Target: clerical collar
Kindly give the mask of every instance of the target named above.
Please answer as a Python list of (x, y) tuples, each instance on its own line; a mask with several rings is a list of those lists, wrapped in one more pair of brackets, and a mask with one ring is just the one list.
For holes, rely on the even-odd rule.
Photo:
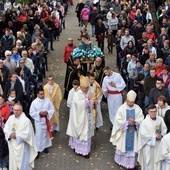
[(156, 120), (156, 117), (154, 118), (149, 117), (153, 120)]
[(93, 83), (90, 83), (90, 86), (93, 86)]

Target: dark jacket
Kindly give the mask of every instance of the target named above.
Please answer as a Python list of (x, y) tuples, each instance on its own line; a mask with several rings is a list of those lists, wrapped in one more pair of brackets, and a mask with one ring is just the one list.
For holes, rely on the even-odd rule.
[(3, 91), (4, 89), (6, 81), (7, 82), (10, 72), (9, 74), (9, 70), (4, 64), (2, 68), (0, 68), (0, 69), (3, 74), (3, 79), (4, 77), (3, 81), (0, 82), (3, 84), (1, 84)]
[(136, 42), (142, 38), (142, 33), (146, 30), (142, 27), (135, 27), (135, 28), (132, 34), (133, 35)]
[(164, 121), (167, 127), (167, 133), (169, 133), (170, 131), (170, 110), (167, 110), (165, 114)]
[(138, 85), (138, 90), (139, 92), (143, 92), (144, 90), (144, 85), (140, 84), (141, 81), (145, 79), (145, 78), (149, 76), (149, 71), (147, 75), (144, 74), (144, 71), (142, 71), (140, 72), (139, 73), (135, 81), (135, 84)]
[(90, 14), (89, 19), (89, 21), (91, 25), (95, 25), (96, 23), (96, 16), (98, 15), (98, 11), (97, 10), (93, 10)]
[[(23, 90), (22, 85), (19, 80), (17, 80), (14, 86), (14, 89), (16, 93), (16, 98), (13, 100), (16, 104), (19, 100), (20, 102), (20, 104), (23, 98)], [(11, 88), (11, 84), (9, 80), (8, 82), (6, 82), (4, 91), (4, 95), (3, 93), (5, 101), (7, 101), (9, 95), (9, 91)]]
[(168, 105), (169, 103), (169, 94), (167, 89), (163, 87), (162, 89), (159, 89), (155, 87), (156, 88), (152, 88), (149, 94), (149, 104), (157, 104), (157, 100), (159, 96), (165, 96), (167, 100)]
[(4, 35), (1, 40), (1, 47), (4, 52), (7, 50), (11, 50), (11, 48), (13, 44), (13, 40), (12, 36), (9, 35), (9, 36)]
[(5, 135), (1, 126), (0, 127), (0, 159), (1, 159), (7, 156), (8, 154), (8, 148), (7, 143), (5, 139)]
[(154, 88), (156, 85), (156, 81), (158, 78), (156, 75), (153, 79), (151, 76), (149, 76), (145, 78), (144, 81), (144, 90), (145, 96), (149, 96), (149, 94), (152, 88)]
[(97, 24), (95, 26), (95, 34), (97, 39), (99, 39), (102, 33), (103, 35), (103, 39), (105, 34), (106, 29), (104, 24), (102, 23), (101, 25)]

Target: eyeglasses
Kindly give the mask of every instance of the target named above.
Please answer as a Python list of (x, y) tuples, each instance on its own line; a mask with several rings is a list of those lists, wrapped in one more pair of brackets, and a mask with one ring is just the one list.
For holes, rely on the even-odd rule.
[(26, 63), (24, 62), (20, 62), (20, 64)]
[(8, 56), (12, 56), (10, 55), (5, 55)]
[(55, 79), (48, 79), (48, 81), (53, 81)]

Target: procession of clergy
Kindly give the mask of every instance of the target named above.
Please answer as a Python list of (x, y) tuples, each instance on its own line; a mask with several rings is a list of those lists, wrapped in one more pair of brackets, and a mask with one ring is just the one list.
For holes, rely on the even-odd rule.
[[(110, 139), (111, 143), (116, 146), (116, 150), (114, 159), (117, 164), (128, 169), (135, 169), (138, 161), (142, 168), (142, 170), (170, 170), (170, 133), (167, 134), (167, 127), (163, 118), (157, 114), (157, 109), (156, 105), (149, 105), (147, 109), (147, 115), (143, 114), (142, 110), (135, 102), (137, 95), (135, 91), (131, 90), (127, 93), (126, 101), (123, 101), (123, 95), (122, 93), (126, 86), (124, 81), (120, 74), (112, 71), (108, 66), (104, 67), (102, 73), (106, 75), (104, 76), (101, 88), (99, 84), (95, 79), (96, 74), (95, 69), (98, 69), (94, 63), (93, 73), (90, 73), (86, 76), (81, 75), (79, 81), (75, 80), (73, 82), (73, 87), (70, 91), (68, 97), (67, 104), (70, 108), (70, 112), (68, 126), (66, 134), (70, 136), (69, 141), (69, 146), (73, 149), (76, 154), (89, 158), (90, 156), (91, 138), (94, 134), (94, 129), (98, 130), (99, 127), (103, 125), (100, 103), (103, 95), (107, 100), (109, 117), (113, 127)], [(74, 70), (75, 72), (81, 68), (77, 65), (77, 69)]]
[[(116, 163), (128, 169), (134, 169), (137, 164), (137, 159), (143, 170), (170, 170), (170, 133), (167, 134), (167, 128), (162, 117), (157, 115), (157, 109), (155, 105), (148, 106), (145, 120), (142, 110), (135, 102), (137, 94), (132, 90), (129, 91), (125, 101), (123, 101), (123, 90), (125, 89), (126, 85), (123, 79), (119, 73), (114, 72), (107, 66), (101, 70), (100, 68), (101, 64), (97, 65), (103, 59), (97, 58), (98, 63), (94, 64), (91, 71), (87, 76), (81, 75), (80, 71), (83, 67), (77, 59), (73, 61), (75, 66), (71, 72), (66, 72), (68, 77), (77, 75), (80, 78), (72, 80), (72, 89), (68, 92), (67, 105), (70, 109), (69, 116), (69, 120), (66, 134), (69, 136), (69, 146), (73, 149), (75, 153), (88, 159), (90, 157), (91, 145), (91, 139), (94, 134), (94, 129), (98, 130), (103, 124), (102, 115), (100, 105), (103, 95), (107, 100), (109, 117), (113, 127), (110, 140), (116, 147), (115, 158), (114, 157)], [(9, 151), (9, 170), (31, 170), (34, 166), (34, 159), (39, 157), (42, 152), (48, 153), (49, 152), (48, 148), (53, 145), (51, 141), (53, 137), (52, 131), (59, 131), (59, 111), (62, 95), (59, 85), (54, 82), (54, 75), (49, 75), (47, 79), (48, 83), (44, 87), (37, 90), (37, 98), (32, 102), (29, 113), (34, 121), (35, 131), (35, 139), (34, 136), (34, 131), (30, 121), (22, 111), (22, 106), (19, 104), (15, 104), (13, 109), (14, 113), (7, 121), (5, 124), (4, 131), (6, 139), (8, 143)], [(102, 77), (103, 77), (102, 86), (97, 82), (96, 75)], [(105, 76), (100, 76), (100, 74), (105, 74)]]

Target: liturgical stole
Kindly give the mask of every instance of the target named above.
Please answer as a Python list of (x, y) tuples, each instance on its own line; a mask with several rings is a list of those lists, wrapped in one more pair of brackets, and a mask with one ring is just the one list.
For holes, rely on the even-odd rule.
[[(134, 149), (134, 144), (135, 130), (135, 125), (133, 126), (129, 125), (126, 133), (125, 144), (126, 142), (126, 149), (125, 147), (126, 151), (133, 151)], [(135, 120), (135, 109), (131, 110), (127, 110), (126, 108), (126, 119), (128, 122), (131, 117), (133, 120)]]

